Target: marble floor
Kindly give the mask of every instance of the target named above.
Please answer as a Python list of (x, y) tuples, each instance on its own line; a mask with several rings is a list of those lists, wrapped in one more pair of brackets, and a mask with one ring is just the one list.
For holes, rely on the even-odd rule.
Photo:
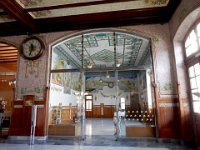
[(138, 147), (115, 147), (99, 146), (74, 146), (58, 145), (33, 145), (33, 146), (22, 144), (1, 144), (0, 146), (0, 150), (31, 150), (171, 150), (167, 148), (158, 148)]
[(52, 137), (48, 137), (47, 140), (35, 140), (35, 145), (29, 145), (29, 140), (22, 140), (4, 139), (0, 139), (0, 150), (194, 150), (194, 148), (189, 145), (182, 144), (176, 140), (171, 140), (151, 138), (128, 138), (122, 135), (117, 141), (114, 135), (114, 127), (112, 119), (86, 119), (86, 125), (85, 136), (81, 137), (57, 137), (59, 138)]
[(114, 120), (107, 118), (109, 119), (93, 118), (91, 119), (86, 119), (86, 123), (85, 132), (86, 135), (113, 135), (115, 132), (113, 121)]

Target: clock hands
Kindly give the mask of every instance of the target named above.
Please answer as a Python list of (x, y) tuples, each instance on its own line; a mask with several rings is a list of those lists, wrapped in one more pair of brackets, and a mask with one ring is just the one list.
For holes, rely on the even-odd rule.
[(31, 43), (30, 47), (29, 48), (30, 52), (29, 50), (29, 56), (31, 56), (32, 52), (35, 51), (35, 46)]

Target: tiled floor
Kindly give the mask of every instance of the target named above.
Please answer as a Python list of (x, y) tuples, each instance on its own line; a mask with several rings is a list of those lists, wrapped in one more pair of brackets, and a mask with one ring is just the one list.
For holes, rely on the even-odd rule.
[(114, 147), (98, 146), (74, 146), (58, 145), (37, 145), (31, 146), (23, 144), (1, 144), (0, 150), (31, 150), (170, 150), (167, 148), (156, 148), (140, 147)]
[(104, 150), (193, 150), (193, 148), (188, 146), (182, 145), (179, 142), (175, 141), (167, 141), (169, 140), (161, 141), (156, 139), (136, 138), (122, 138), (117, 141), (114, 140), (116, 139), (112, 136), (106, 135), (108, 136), (101, 136), (97, 135), (99, 136), (87, 136), (84, 140), (80, 140), (77, 138), (62, 138), (58, 139), (50, 138), (45, 141), (35, 141), (35, 145), (30, 146), (28, 141), (23, 141), (1, 140), (0, 142), (1, 142), (0, 146), (0, 150), (52, 150)]
[(164, 140), (153, 138), (127, 138), (123, 136), (121, 136), (116, 142), (116, 139), (114, 135), (114, 126), (112, 120), (113, 119), (87, 119), (86, 122), (86, 134), (85, 139), (83, 139), (79, 137), (62, 137), (64, 138), (58, 137), (60, 138), (50, 137), (44, 141), (38, 140), (35, 141), (35, 145), (29, 145), (29, 141), (23, 140), (0, 139), (0, 150), (194, 150), (191, 147), (183, 145), (180, 144), (179, 141), (171, 140)]
[(112, 119), (100, 119), (95, 118), (91, 119), (86, 119), (86, 127), (85, 134), (88, 135), (113, 135), (115, 132), (113, 121)]

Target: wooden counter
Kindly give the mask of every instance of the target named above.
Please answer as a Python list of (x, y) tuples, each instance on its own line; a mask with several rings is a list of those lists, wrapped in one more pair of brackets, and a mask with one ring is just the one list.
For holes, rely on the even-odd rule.
[(138, 126), (126, 126), (126, 136), (129, 137), (155, 137), (155, 127)]
[(48, 134), (48, 135), (59, 136), (78, 136), (80, 133), (80, 124), (63, 124), (58, 125), (49, 125)]

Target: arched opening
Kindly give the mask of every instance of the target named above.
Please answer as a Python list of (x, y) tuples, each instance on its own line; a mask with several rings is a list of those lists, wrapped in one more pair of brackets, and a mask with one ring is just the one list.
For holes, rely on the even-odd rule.
[(0, 137), (7, 137), (10, 125), (10, 121), (12, 108), (12, 101), (14, 100), (15, 94), (16, 75), (17, 67), (18, 49), (14, 46), (11, 45), (4, 42), (0, 42)]
[[(175, 55), (178, 81), (180, 85), (180, 99), (181, 99), (180, 103), (181, 125), (181, 137), (183, 140), (190, 141), (194, 141), (195, 138), (196, 144), (200, 143), (196, 140), (198, 139), (200, 128), (199, 130), (198, 123), (199, 117), (198, 113), (200, 109), (199, 104), (199, 93), (198, 89), (200, 85), (199, 84), (199, 79), (195, 79), (198, 78), (199, 74), (197, 70), (200, 69), (199, 64), (199, 35), (197, 27), (197, 25), (199, 22), (200, 17), (199, 10), (200, 12), (200, 7), (198, 7), (188, 14), (180, 25), (175, 35), (173, 40)], [(194, 76), (190, 74), (194, 72)], [(191, 129), (192, 130), (187, 130), (187, 129)], [(193, 130), (193, 132), (190, 131)]]
[(135, 137), (139, 137), (143, 136), (148, 137), (155, 137), (155, 109), (151, 85), (153, 78), (153, 69), (151, 51), (151, 44), (150, 39), (145, 37), (134, 34), (118, 31), (104, 31), (89, 32), (82, 34), (78, 34), (63, 40), (52, 47), (51, 59), (49, 107), (49, 136), (64, 136), (107, 135), (119, 137), (124, 136)]

